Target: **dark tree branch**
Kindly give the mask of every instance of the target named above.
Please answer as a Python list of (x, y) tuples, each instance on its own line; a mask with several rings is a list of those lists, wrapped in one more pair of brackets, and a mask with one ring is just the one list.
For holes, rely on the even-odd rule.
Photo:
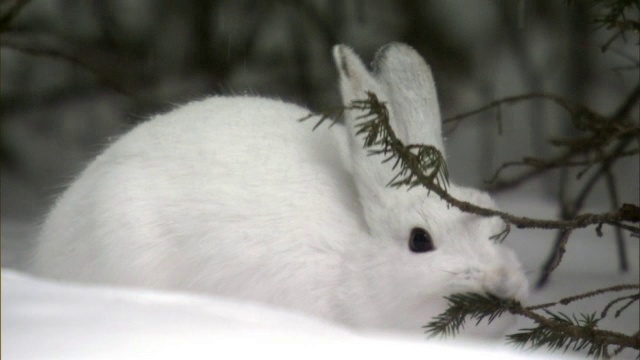
[[(605, 146), (615, 139), (630, 137), (639, 138), (640, 127), (631, 123), (621, 126), (617, 124), (628, 118), (640, 98), (640, 85), (637, 85), (629, 94), (614, 113), (608, 117), (601, 115), (582, 105), (573, 102), (556, 95), (541, 93), (533, 93), (507, 97), (493, 101), (477, 109), (444, 119), (444, 123), (453, 123), (455, 127), (460, 121), (488, 110), (530, 99), (539, 98), (553, 102), (569, 113), (575, 126), (579, 129), (591, 131), (592, 135), (587, 137), (571, 139), (558, 139), (553, 142), (557, 146), (568, 146), (567, 150), (561, 154), (551, 159), (544, 159), (532, 157), (526, 158), (519, 162), (515, 161), (508, 162), (500, 166), (490, 181), (491, 185), (487, 186), (487, 190), (498, 191), (513, 188), (542, 174), (549, 170), (565, 166), (576, 166), (593, 164), (606, 160), (606, 155), (598, 154), (589, 162), (571, 160), (575, 156), (581, 154), (592, 149), (594, 140), (601, 147)], [(508, 180), (502, 180), (498, 179), (501, 172), (512, 166), (530, 166), (535, 168)], [(636, 149), (619, 153), (610, 153), (610, 155), (621, 156), (629, 156), (635, 154)], [(600, 136), (602, 126), (607, 127), (608, 136), (604, 137)]]
[(538, 158), (532, 157), (526, 157), (519, 161), (509, 161), (504, 163), (497, 169), (492, 177), (486, 180), (486, 183), (492, 184), (496, 183), (504, 170), (514, 167), (527, 166), (542, 171), (560, 168), (574, 167), (578, 167), (582, 166), (587, 167), (585, 170), (595, 164), (604, 162), (616, 158), (621, 158), (640, 154), (640, 149), (631, 149), (633, 150), (622, 151), (618, 153), (601, 154), (597, 155), (591, 160), (571, 160), (573, 153), (568, 151), (561, 155), (551, 159)]
[(27, 5), (32, 1), (30, 0), (16, 0), (14, 4), (5, 13), (0, 16), (0, 33), (1, 33), (8, 29), (11, 23), (19, 14), (25, 7)]
[(10, 49), (27, 55), (39, 57), (46, 57), (66, 61), (72, 65), (85, 70), (93, 75), (104, 86), (109, 88), (120, 94), (130, 97), (144, 103), (156, 104), (155, 100), (143, 95), (130, 91), (128, 87), (123, 85), (125, 77), (132, 78), (122, 74), (116, 73), (101, 66), (80, 56), (71, 50), (52, 47), (41, 44), (36, 46), (30, 44), (4, 35), (0, 41), (0, 47), (6, 49)]
[[(615, 227), (614, 229), (616, 237), (616, 246), (618, 254), (619, 263), (619, 267), (621, 272), (628, 272), (629, 267), (624, 239), (624, 235), (620, 227)], [(608, 191), (612, 209), (617, 209), (620, 205), (615, 179), (610, 169), (607, 169), (605, 179)]]
[(640, 284), (622, 284), (587, 292), (558, 300), (559, 301), (525, 307), (528, 310), (536, 310), (550, 307), (558, 305), (567, 305), (573, 302), (585, 299), (594, 296), (606, 294), (612, 292), (616, 292), (636, 289), (640, 289)]
[[(574, 200), (568, 204), (563, 200), (563, 210), (561, 215), (564, 219), (568, 219), (576, 217), (583, 207), (587, 199), (596, 183), (609, 172), (612, 165), (618, 158), (614, 157), (608, 160), (603, 162), (597, 172), (593, 174), (589, 180), (585, 184), (580, 192)], [(561, 231), (557, 237), (552, 251), (544, 265), (540, 276), (536, 283), (536, 288), (541, 288), (548, 283), (552, 271), (556, 268), (564, 253), (567, 241), (564, 239), (565, 233)], [(632, 141), (628, 138), (620, 142), (614, 151), (614, 153), (623, 151), (625, 147)], [(640, 232), (640, 229), (634, 228), (632, 231), (636, 233)], [(620, 227), (610, 223), (613, 227), (620, 228)]]
[[(380, 153), (389, 156), (385, 161), (395, 158), (401, 169), (397, 177), (391, 180), (390, 185), (395, 186), (406, 185), (412, 187), (420, 185), (435, 193), (451, 205), (462, 211), (488, 217), (495, 216), (499, 217), (504, 221), (519, 228), (536, 228), (570, 230), (603, 224), (616, 225), (622, 222), (640, 222), (640, 206), (629, 204), (625, 204), (619, 209), (606, 213), (596, 214), (588, 213), (577, 215), (569, 219), (560, 220), (537, 219), (513, 215), (509, 213), (493, 209), (484, 208), (471, 203), (454, 198), (446, 190), (447, 177), (441, 154), (437, 150), (435, 155), (432, 146), (424, 145), (405, 145), (398, 139), (390, 125), (389, 114), (385, 104), (380, 102), (375, 94), (368, 92), (367, 99), (354, 101), (351, 105), (344, 107), (344, 110), (357, 110), (365, 112), (359, 118), (358, 133), (365, 135), (365, 146), (374, 148), (372, 153)], [(332, 114), (322, 114), (319, 123), (330, 118)], [(626, 139), (620, 147), (624, 148), (630, 140)], [(429, 174), (425, 174), (425, 169), (434, 169)], [(640, 232), (640, 227), (631, 227), (636, 232)], [(434, 155), (424, 158), (423, 152)], [(583, 197), (586, 197), (587, 192), (585, 189)], [(608, 167), (610, 163), (602, 164)], [(593, 183), (599, 176), (599, 171), (598, 176), (594, 178)], [(589, 188), (594, 185), (589, 185), (584, 189)]]
[(616, 111), (615, 111), (611, 117), (612, 121), (618, 121), (623, 120), (628, 117), (631, 112), (638, 104), (640, 100), (640, 84), (638, 84), (630, 94), (626, 98)]
[[(510, 341), (521, 346), (529, 345), (534, 348), (545, 345), (553, 349), (567, 349), (572, 348), (576, 350), (587, 349), (590, 355), (600, 356), (606, 355), (609, 346), (640, 349), (640, 338), (637, 334), (629, 335), (614, 331), (597, 328), (602, 317), (598, 318), (595, 314), (589, 315), (582, 315), (580, 319), (568, 316), (560, 312), (552, 312), (546, 309), (557, 305), (564, 305), (593, 296), (616, 292), (640, 289), (640, 284), (626, 284), (593, 291), (559, 300), (561, 301), (526, 307), (514, 300), (502, 299), (491, 294), (454, 294), (445, 298), (448, 302), (447, 309), (424, 327), (430, 336), (445, 335), (455, 335), (464, 325), (467, 317), (478, 322), (487, 319), (489, 323), (506, 312), (533, 320), (538, 325), (534, 328), (522, 329), (517, 333), (506, 336)], [(536, 311), (541, 311), (548, 316), (544, 316)], [(639, 294), (630, 296), (636, 298)]]
[(554, 243), (553, 249), (550, 255), (544, 265), (540, 277), (536, 283), (536, 288), (541, 288), (548, 283), (551, 274), (559, 265), (562, 260), (564, 255), (566, 251), (566, 245), (573, 230), (570, 229), (559, 231)]

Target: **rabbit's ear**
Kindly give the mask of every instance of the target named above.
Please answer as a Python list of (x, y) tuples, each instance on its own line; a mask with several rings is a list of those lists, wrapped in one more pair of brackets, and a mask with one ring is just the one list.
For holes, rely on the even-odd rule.
[(445, 156), (441, 128), (441, 118), (435, 85), (430, 68), (423, 59), (414, 49), (407, 45), (398, 43), (392, 43), (380, 49), (375, 57), (374, 64), (376, 78), (386, 93), (394, 115), (394, 128), (398, 136), (405, 144), (422, 144), (435, 146)]
[[(361, 196), (369, 198), (365, 193), (382, 191), (393, 177), (390, 167), (382, 163), (383, 158), (379, 156), (369, 156), (368, 150), (364, 148), (364, 142), (363, 135), (356, 135), (359, 117), (365, 115), (368, 111), (351, 109), (344, 113), (346, 125), (350, 134), (349, 139), (351, 150), (351, 162)], [(380, 101), (387, 102), (387, 96), (382, 87), (367, 69), (358, 56), (348, 47), (344, 45), (336, 45), (333, 49), (333, 56), (339, 75), (340, 88), (344, 107), (350, 106), (354, 100), (367, 100), (367, 92), (374, 92)]]
[[(357, 128), (354, 127), (368, 111), (351, 109), (344, 112), (345, 123), (349, 133), (351, 170), (353, 175), (364, 217), (370, 232), (382, 239), (390, 236), (388, 227), (389, 209), (399, 197), (408, 196), (408, 192), (391, 189), (386, 186), (393, 178), (397, 170), (393, 169), (393, 161), (383, 162), (384, 157), (380, 155), (369, 155), (369, 149), (365, 149), (363, 135), (356, 135)], [(368, 70), (356, 54), (346, 46), (339, 45), (334, 47), (333, 54), (340, 79), (340, 88), (344, 106), (349, 107), (354, 100), (367, 100), (367, 91), (375, 93), (379, 101), (388, 104), (388, 96), (379, 82)], [(396, 126), (393, 122), (393, 109), (388, 108), (392, 128)]]
[(349, 106), (355, 100), (363, 100), (367, 99), (367, 92), (374, 92), (378, 97), (386, 97), (378, 81), (373, 77), (357, 55), (348, 47), (344, 45), (336, 45), (333, 49), (333, 55), (336, 66), (339, 73), (341, 94), (344, 106)]
[[(397, 136), (406, 144), (420, 144), (433, 145), (443, 152), (439, 109), (433, 79), (429, 68), (424, 61), (415, 51), (406, 45), (392, 44), (380, 50), (374, 63), (375, 71), (370, 73), (357, 55), (349, 48), (343, 45), (334, 46), (333, 53), (340, 79), (340, 88), (344, 106), (349, 107), (354, 100), (366, 100), (368, 91), (375, 93), (379, 101), (387, 104), (390, 124)], [(386, 187), (400, 169), (393, 169), (394, 161), (383, 162), (384, 156), (369, 156), (367, 149), (363, 149), (363, 136), (357, 136), (354, 126), (362, 116), (368, 114), (367, 110), (350, 110), (344, 112), (346, 125), (350, 132), (351, 158), (351, 168), (359, 195), (363, 213), (370, 231), (384, 238), (393, 234), (389, 224), (399, 224), (388, 219), (394, 215), (390, 208), (396, 208), (398, 203), (410, 203), (415, 198), (415, 192), (400, 191)]]

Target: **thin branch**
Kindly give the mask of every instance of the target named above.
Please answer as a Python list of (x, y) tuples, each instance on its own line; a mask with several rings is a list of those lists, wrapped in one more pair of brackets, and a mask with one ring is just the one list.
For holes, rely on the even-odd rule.
[[(640, 349), (640, 338), (613, 331), (596, 328), (600, 319), (594, 315), (583, 315), (581, 319), (546, 310), (547, 307), (561, 303), (545, 304), (532, 307), (525, 307), (518, 302), (513, 300), (502, 299), (491, 294), (468, 294), (454, 294), (445, 298), (448, 302), (447, 309), (424, 327), (431, 336), (444, 335), (454, 335), (463, 327), (467, 317), (478, 322), (487, 319), (489, 323), (506, 312), (533, 320), (539, 326), (529, 329), (522, 329), (519, 333), (508, 335), (509, 339), (516, 344), (524, 346), (528, 343), (533, 347), (546, 345), (553, 349), (565, 347), (565, 350), (572, 346), (576, 350), (588, 348), (590, 354), (601, 354), (606, 351), (608, 346), (615, 345)], [(619, 291), (640, 288), (640, 284), (632, 284), (596, 290), (582, 295), (582, 299), (612, 291)], [(564, 299), (566, 303), (580, 299), (573, 297)], [(548, 318), (534, 311), (541, 310), (547, 313)]]
[(569, 297), (563, 298), (555, 302), (546, 303), (533, 306), (529, 306), (524, 309), (531, 310), (531, 311), (551, 307), (557, 305), (567, 305), (573, 302), (581, 300), (587, 298), (612, 292), (616, 292), (629, 290), (640, 289), (640, 284), (619, 284), (621, 285), (610, 286), (612, 287), (603, 288), (587, 292)]
[[(521, 216), (516, 216), (509, 213), (493, 209), (485, 208), (458, 199), (449, 194), (441, 184), (446, 184), (447, 180), (446, 172), (441, 172), (443, 163), (430, 159), (438, 164), (430, 163), (426, 167), (434, 170), (425, 175), (425, 164), (420, 151), (416, 154), (412, 149), (419, 147), (430, 152), (439, 152), (431, 146), (425, 145), (416, 145), (406, 146), (396, 135), (390, 124), (389, 114), (385, 104), (379, 101), (375, 93), (367, 92), (367, 99), (354, 101), (351, 105), (345, 107), (345, 110), (359, 110), (365, 113), (357, 118), (361, 123), (358, 133), (365, 136), (365, 146), (379, 148), (372, 153), (385, 154), (390, 151), (393, 155), (386, 160), (396, 157), (402, 168), (398, 176), (407, 176), (399, 181), (392, 180), (390, 185), (394, 186), (407, 185), (411, 187), (421, 185), (437, 195), (446, 202), (462, 211), (486, 217), (496, 216), (507, 222), (519, 228), (567, 229), (576, 229), (594, 225), (604, 224), (615, 225), (622, 222), (640, 222), (640, 207), (632, 204), (625, 204), (616, 210), (601, 214), (585, 213), (566, 220), (558, 220), (538, 219)], [(320, 122), (331, 117), (326, 114), (322, 114)], [(640, 233), (640, 228), (633, 229)]]
[(113, 80), (113, 76), (107, 76), (105, 70), (75, 55), (70, 52), (54, 48), (39, 47), (23, 44), (17, 41), (13, 41), (5, 36), (0, 41), (0, 47), (13, 50), (19, 52), (32, 56), (41, 57), (47, 57), (62, 60), (87, 71), (96, 77), (97, 80), (105, 86), (112, 89), (117, 92), (126, 96), (131, 97), (139, 101), (149, 103), (156, 103), (156, 101), (146, 96), (134, 93), (129, 90), (118, 82)]
[(526, 100), (535, 99), (542, 99), (550, 101), (556, 104), (572, 114), (582, 111), (593, 114), (594, 116), (598, 116), (587, 108), (574, 103), (558, 95), (543, 93), (529, 93), (520, 95), (506, 97), (501, 99), (495, 100), (477, 109), (443, 119), (443, 123), (458, 122), (478, 114), (505, 104), (510, 105)]
[(620, 307), (615, 313), (615, 318), (619, 317), (621, 313), (625, 311), (629, 306), (635, 302), (640, 300), (640, 292), (635, 294), (621, 297), (615, 299), (607, 304), (601, 313), (601, 318), (606, 317), (609, 310), (616, 304), (623, 301), (628, 300), (628, 302)]
[[(613, 354), (611, 354), (612, 357), (615, 356), (619, 355), (622, 351), (626, 349), (626, 347), (621, 345), (615, 350), (614, 350)], [(634, 338), (640, 338), (640, 330), (638, 331), (631, 336)]]
[(490, 184), (496, 182), (503, 171), (509, 168), (520, 166), (528, 166), (540, 170), (547, 170), (559, 168), (569, 167), (588, 166), (608, 160), (613, 157), (620, 158), (637, 155), (640, 154), (640, 149), (634, 149), (611, 154), (598, 156), (591, 160), (575, 161), (570, 160), (573, 153), (569, 151), (553, 159), (547, 159), (530, 157), (526, 157), (519, 161), (511, 161), (503, 163), (495, 172), (493, 176), (489, 179), (485, 180), (485, 182)]
[[(562, 217), (565, 219), (575, 218), (583, 207), (594, 186), (601, 178), (607, 174), (614, 161), (619, 159), (615, 157), (611, 157), (603, 162), (597, 171), (587, 181), (575, 199), (571, 203), (571, 207), (567, 207), (563, 201), (563, 206)], [(536, 283), (536, 288), (541, 288), (548, 283), (552, 271), (556, 268), (564, 253), (566, 244), (566, 239), (562, 238), (565, 234), (561, 232), (556, 239), (554, 247), (548, 259), (545, 263), (541, 274)], [(625, 147), (629, 145), (631, 139), (627, 138), (619, 143), (612, 153), (618, 153), (624, 151)], [(640, 229), (636, 228), (631, 232), (636, 233), (640, 232)], [(609, 225), (620, 228), (614, 224), (609, 223)]]
[[(631, 336), (618, 332), (593, 328), (561, 322), (553, 318), (548, 318), (527, 309), (518, 304), (509, 309), (510, 313), (526, 317), (534, 321), (545, 328), (572, 338), (584, 340), (592, 343), (596, 345), (604, 346), (615, 345), (640, 349), (640, 338)], [(518, 333), (508, 337), (514, 340)]]
[(12, 7), (9, 8), (0, 18), (0, 33), (8, 29), (8, 28), (11, 23), (19, 14), (25, 7), (25, 6), (31, 2), (31, 0), (16, 0)]
[(640, 100), (640, 83), (634, 89), (627, 97), (620, 106), (614, 113), (610, 118), (614, 121), (619, 121), (628, 117), (630, 113)]
[(559, 265), (566, 251), (566, 246), (568, 242), (570, 236), (572, 232), (572, 229), (566, 229), (560, 231), (558, 235), (552, 252), (550, 256), (543, 266), (543, 270), (541, 275), (539, 279), (536, 284), (536, 288), (540, 288), (546, 284), (551, 274)]
[[(556, 145), (569, 146), (568, 150), (555, 158), (548, 160), (533, 158), (528, 158), (520, 162), (509, 162), (502, 165), (491, 180), (491, 185), (485, 188), (490, 191), (504, 190), (513, 188), (544, 173), (548, 170), (559, 167), (566, 163), (572, 166), (578, 166), (578, 162), (571, 160), (573, 156), (593, 149), (592, 142), (596, 140), (601, 148), (615, 138), (620, 138), (628, 136), (637, 137), (639, 131), (637, 126), (629, 125), (620, 129), (618, 123), (629, 117), (631, 112), (640, 99), (640, 84), (632, 90), (614, 113), (609, 118), (599, 114), (582, 105), (571, 101), (557, 95), (542, 93), (532, 93), (502, 98), (491, 102), (477, 109), (444, 119), (445, 123), (455, 123), (454, 128), (462, 120), (494, 108), (499, 108), (504, 104), (511, 104), (530, 99), (543, 99), (553, 102), (569, 113), (576, 129), (589, 130), (594, 134), (585, 138), (570, 139), (569, 141), (556, 140)], [(509, 180), (498, 180), (498, 174), (506, 168), (520, 164), (534, 166), (535, 168)], [(603, 130), (602, 126), (607, 127), (608, 136), (603, 138), (600, 134)], [(600, 155), (594, 159), (601, 159), (605, 157)], [(626, 152), (624, 156), (632, 154)], [(595, 164), (600, 160), (594, 160)]]
[[(631, 221), (636, 222), (640, 221), (640, 208), (634, 205), (628, 205), (635, 210), (627, 209), (627, 213), (638, 211), (638, 213), (627, 218), (621, 214), (621, 209), (607, 213), (599, 214), (585, 214), (579, 215), (569, 220), (555, 220), (537, 219), (519, 216), (515, 216), (505, 212), (480, 207), (465, 201), (458, 200), (449, 194), (443, 189), (429, 182), (428, 177), (423, 174), (421, 169), (417, 166), (416, 155), (407, 149), (401, 141), (397, 138), (390, 125), (388, 116), (380, 116), (381, 125), (385, 127), (386, 132), (388, 133), (394, 151), (398, 153), (401, 158), (415, 175), (427, 188), (435, 193), (450, 204), (465, 212), (470, 212), (482, 216), (497, 216), (519, 228), (571, 229), (575, 229), (602, 223), (610, 223), (616, 221)], [(370, 98), (370, 102), (378, 100)]]
[[(618, 256), (620, 271), (624, 272), (628, 271), (629, 267), (624, 239), (624, 235), (620, 227), (615, 227), (616, 245)], [(615, 209), (619, 207), (619, 201), (617, 189), (614, 177), (610, 169), (607, 169), (605, 179), (608, 191), (612, 209)]]

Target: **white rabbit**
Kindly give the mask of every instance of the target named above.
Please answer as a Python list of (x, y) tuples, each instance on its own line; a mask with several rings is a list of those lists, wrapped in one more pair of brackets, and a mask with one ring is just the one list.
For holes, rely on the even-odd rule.
[[(193, 102), (141, 124), (112, 144), (90, 164), (60, 197), (43, 224), (33, 263), (33, 272), (52, 278), (200, 292), (248, 299), (302, 311), (359, 328), (410, 330), (421, 335), (424, 324), (446, 307), (443, 296), (458, 292), (488, 292), (505, 297), (523, 299), (527, 293), (527, 281), (514, 252), (488, 238), (504, 230), (500, 219), (475, 216), (450, 207), (435, 194), (422, 188), (398, 189), (386, 187), (395, 172), (382, 156), (368, 156), (360, 136), (355, 136), (353, 126), (357, 111), (346, 112), (346, 125), (324, 126), (312, 131), (315, 121), (298, 122), (309, 113), (306, 109), (279, 101), (255, 97), (215, 97)], [(432, 144), (444, 153), (437, 96), (430, 69), (414, 49), (402, 44), (391, 44), (378, 51), (371, 74), (349, 47), (338, 45), (333, 50), (345, 106), (372, 91), (388, 105), (394, 130), (406, 144)], [(487, 194), (450, 184), (451, 195), (487, 207), (495, 206)]]

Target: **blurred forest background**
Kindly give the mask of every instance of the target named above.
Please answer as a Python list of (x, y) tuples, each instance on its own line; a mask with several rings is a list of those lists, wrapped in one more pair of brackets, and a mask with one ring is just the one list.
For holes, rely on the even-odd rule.
[[(602, 9), (591, 1), (465, 0), (344, 0), (190, 0), (86, 0), (2, 0), (1, 5), (0, 92), (1, 96), (2, 218), (38, 219), (54, 198), (101, 148), (138, 122), (191, 100), (219, 94), (254, 94), (285, 99), (318, 111), (340, 103), (330, 49), (335, 43), (349, 44), (368, 62), (379, 47), (392, 41), (406, 42), (418, 50), (433, 67), (444, 118), (478, 108), (494, 99), (531, 92), (551, 93), (582, 103), (603, 114), (611, 114), (639, 83), (638, 36), (630, 38), (592, 22)], [(538, 99), (487, 111), (455, 127), (447, 126), (449, 165), (454, 182), (482, 187), (502, 163), (528, 156), (551, 156), (559, 151), (547, 143), (548, 139), (570, 136), (575, 132), (567, 114), (551, 102)], [(614, 167), (619, 197), (635, 203), (639, 196), (637, 156), (618, 161)], [(562, 171), (551, 171), (535, 184), (547, 197), (557, 198)], [(588, 200), (609, 207), (604, 186)], [(638, 17), (637, 3), (633, 15)]]

